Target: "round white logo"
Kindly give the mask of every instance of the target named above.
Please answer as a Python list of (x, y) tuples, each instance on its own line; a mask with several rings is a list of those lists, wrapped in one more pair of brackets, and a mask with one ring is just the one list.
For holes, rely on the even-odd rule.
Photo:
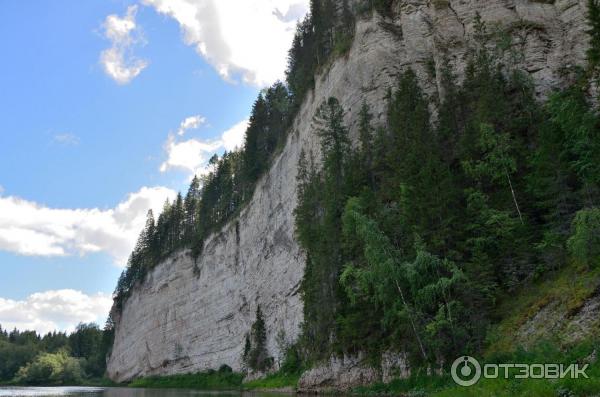
[(463, 386), (471, 386), (477, 383), (480, 378), (482, 373), (480, 364), (475, 358), (468, 356), (463, 356), (456, 359), (453, 363), (451, 367), (451, 375), (453, 379), (458, 385)]

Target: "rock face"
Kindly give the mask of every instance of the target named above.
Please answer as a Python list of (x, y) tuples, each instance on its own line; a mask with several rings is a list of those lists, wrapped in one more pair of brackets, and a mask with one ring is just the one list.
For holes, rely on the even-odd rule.
[(600, 327), (600, 285), (594, 292), (583, 300), (578, 306), (570, 307), (569, 303), (560, 298), (556, 298), (550, 301), (527, 319), (515, 332), (512, 339), (513, 343), (526, 347), (534, 345), (537, 341), (554, 339), (559, 340), (567, 344), (573, 344), (596, 336)]
[(332, 357), (329, 361), (307, 371), (302, 376), (298, 383), (298, 391), (304, 393), (318, 393), (340, 391), (349, 391), (353, 388), (379, 381), (381, 376), (379, 371), (363, 363), (363, 359), (359, 357)]
[[(394, 3), (392, 16), (384, 18), (377, 15), (361, 16), (357, 22), (355, 40), (348, 54), (334, 62), (317, 77), (314, 91), (308, 94), (293, 124), (285, 146), (266, 175), (259, 181), (252, 200), (236, 219), (205, 241), (203, 253), (195, 262), (189, 251), (182, 251), (156, 266), (126, 302), (121, 315), (116, 318), (116, 333), (112, 354), (108, 363), (108, 374), (112, 380), (122, 381), (141, 376), (194, 372), (226, 364), (239, 371), (245, 336), (255, 319), (256, 307), (260, 305), (265, 317), (268, 334), (268, 349), (276, 361), (280, 354), (275, 335), (283, 331), (289, 343), (297, 338), (303, 318), (299, 289), (303, 274), (305, 258), (294, 236), (294, 209), (296, 205), (296, 176), (300, 150), (319, 158), (319, 141), (312, 127), (312, 121), (319, 105), (328, 97), (336, 96), (346, 111), (345, 119), (352, 137), (356, 137), (358, 110), (364, 101), (370, 104), (376, 123), (384, 122), (387, 90), (395, 85), (396, 76), (403, 70), (411, 66), (419, 77), (425, 92), (434, 100), (439, 98), (439, 73), (444, 64), (450, 64), (459, 77), (464, 69), (468, 45), (472, 40), (477, 11), (497, 41), (504, 43), (504, 59), (524, 68), (530, 75), (540, 97), (564, 81), (563, 68), (584, 63), (587, 43), (584, 0), (529, 1), (521, 0), (405, 0)], [(310, 379), (320, 383), (324, 376), (315, 374), (304, 382), (305, 389), (312, 389)], [(361, 379), (376, 375), (369, 370)], [(348, 382), (354, 384), (354, 376)]]
[(304, 393), (324, 393), (340, 391), (345, 392), (357, 387), (371, 384), (380, 381), (387, 383), (396, 378), (409, 378), (410, 372), (407, 354), (388, 351), (382, 354), (380, 362), (380, 368), (373, 368), (363, 355), (352, 356), (334, 357), (304, 372), (298, 382), (298, 391)]

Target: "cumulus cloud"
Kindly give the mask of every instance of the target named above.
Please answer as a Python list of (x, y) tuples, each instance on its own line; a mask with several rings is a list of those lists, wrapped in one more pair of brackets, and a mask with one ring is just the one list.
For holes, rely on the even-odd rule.
[(105, 252), (111, 255), (117, 264), (124, 265), (145, 222), (146, 214), (149, 208), (158, 213), (167, 198), (173, 198), (177, 192), (164, 187), (143, 187), (137, 192), (129, 194), (127, 198), (112, 209), (62, 209), (52, 208), (16, 197), (0, 197), (0, 250), (28, 256), (55, 256), (80, 255), (96, 252)]
[(199, 139), (191, 139), (179, 142), (176, 139), (174, 135), (169, 135), (168, 139), (165, 145), (165, 150), (167, 153), (167, 160), (161, 164), (160, 171), (165, 172), (170, 169), (174, 168), (178, 168), (186, 170), (192, 173), (197, 173), (200, 169), (207, 161), (212, 153), (221, 147), (220, 141), (203, 141)]
[(0, 324), (5, 329), (10, 330), (16, 328), (20, 330), (33, 330), (43, 334), (51, 331), (58, 330), (70, 332), (74, 330), (77, 324), (81, 322), (95, 322), (102, 327), (108, 315), (112, 302), (112, 298), (109, 294), (101, 293), (89, 295), (79, 291), (67, 289), (35, 293), (22, 300), (13, 300), (0, 297)]
[(105, 37), (112, 43), (111, 47), (103, 51), (100, 56), (100, 61), (104, 69), (105, 73), (119, 84), (127, 84), (139, 75), (148, 65), (148, 61), (135, 57), (132, 53), (133, 46), (143, 41), (141, 32), (136, 23), (135, 17), (137, 10), (137, 6), (133, 5), (128, 7), (126, 14), (122, 17), (114, 14), (107, 16), (103, 25)]
[(245, 133), (248, 126), (248, 120), (243, 120), (232, 127), (223, 133), (221, 139), (221, 145), (228, 151), (232, 151), (242, 147), (244, 142), (245, 137)]
[(287, 61), (287, 52), (291, 44), (297, 20), (303, 17), (308, 9), (309, 0), (141, 0), (143, 4), (153, 7), (156, 11), (174, 19), (179, 23), (185, 43), (194, 47), (198, 53), (209, 62), (224, 79), (234, 80), (239, 74), (246, 83), (264, 87), (278, 79), (283, 79)]
[(53, 141), (61, 145), (70, 146), (75, 146), (79, 144), (81, 139), (77, 136), (73, 134), (69, 133), (60, 133), (62, 134), (57, 134), (53, 136)]
[[(216, 152), (222, 149), (231, 151), (241, 147), (244, 141), (245, 133), (248, 124), (248, 120), (243, 120), (222, 133), (219, 139), (211, 140), (203, 140), (195, 138), (181, 141), (174, 135), (170, 133), (165, 146), (165, 151), (167, 154), (167, 159), (160, 165), (160, 171), (165, 172), (171, 169), (183, 169), (193, 175), (202, 175), (207, 173), (207, 162)], [(181, 124), (185, 123), (186, 119)]]
[(186, 131), (192, 129), (196, 129), (202, 125), (206, 124), (206, 118), (200, 115), (197, 115), (188, 117), (181, 122), (177, 134), (181, 136), (185, 134)]

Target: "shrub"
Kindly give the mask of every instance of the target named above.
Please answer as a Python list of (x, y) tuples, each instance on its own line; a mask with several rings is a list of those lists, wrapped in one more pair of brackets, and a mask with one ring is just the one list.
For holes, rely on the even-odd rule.
[(16, 379), (19, 382), (27, 384), (73, 384), (81, 381), (83, 373), (80, 362), (77, 358), (70, 357), (64, 350), (57, 353), (45, 353), (41, 354), (32, 362), (21, 368), (18, 373)]
[(600, 208), (586, 208), (577, 212), (572, 224), (572, 234), (567, 243), (570, 254), (577, 263), (586, 266), (596, 266), (600, 260)]

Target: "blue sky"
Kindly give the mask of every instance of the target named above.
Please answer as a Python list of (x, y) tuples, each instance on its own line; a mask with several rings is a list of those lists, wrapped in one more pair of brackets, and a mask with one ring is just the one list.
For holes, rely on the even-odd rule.
[[(261, 88), (283, 76), (287, 46), (291, 41), (295, 21), (306, 12), (305, 0), (218, 0), (202, 2), (191, 0), (88, 0), (20, 1), (0, 0), (0, 50), (4, 62), (0, 62), (0, 287), (0, 324), (5, 327), (34, 328), (42, 332), (53, 328), (70, 329), (79, 321), (98, 321), (105, 316), (114, 285), (149, 207), (158, 210), (166, 198), (185, 188), (192, 174), (201, 172), (209, 156), (240, 145), (251, 105)], [(57, 317), (34, 309), (41, 300), (69, 308), (69, 315)]]

